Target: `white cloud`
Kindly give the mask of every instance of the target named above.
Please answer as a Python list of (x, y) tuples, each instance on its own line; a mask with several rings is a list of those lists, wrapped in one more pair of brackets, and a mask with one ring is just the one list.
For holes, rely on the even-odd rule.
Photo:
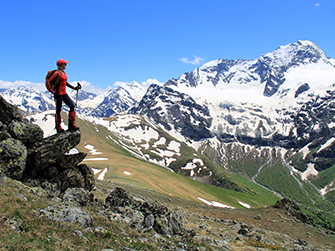
[[(47, 90), (45, 86), (45, 83), (33, 83), (28, 81), (24, 81), (22, 80), (13, 82), (5, 81), (0, 80), (0, 89), (17, 88), (17, 87), (22, 86), (32, 87), (41, 91), (44, 92)], [(93, 85), (89, 82), (85, 81), (79, 81), (85, 91), (90, 92), (97, 94), (103, 94), (107, 92), (109, 92), (107, 91), (113, 87), (110, 86), (106, 87), (108, 88), (103, 89), (99, 87)], [(78, 81), (74, 81), (69, 83), (72, 84), (70, 85), (76, 86)]]
[(83, 90), (88, 91), (86, 92), (91, 92), (99, 95), (108, 92), (108, 90), (112, 89), (112, 87), (110, 86), (107, 87), (103, 89), (103, 88), (97, 86), (91, 85), (93, 84), (84, 80), (83, 81), (76, 81), (70, 82), (71, 85), (76, 86), (78, 82), (81, 84)]
[(44, 91), (46, 90), (45, 84), (43, 83), (33, 83), (28, 81), (24, 81), (22, 80), (13, 82), (5, 81), (0, 80), (0, 87), (1, 89), (16, 88), (20, 86), (34, 87), (35, 88), (39, 90)]
[(320, 3), (316, 3), (315, 5), (316, 7), (320, 7)]
[(180, 61), (187, 64), (199, 65), (202, 63), (200, 62), (204, 60), (204, 58), (199, 57), (195, 55), (194, 54), (194, 58), (193, 60), (189, 60), (189, 58), (179, 58)]

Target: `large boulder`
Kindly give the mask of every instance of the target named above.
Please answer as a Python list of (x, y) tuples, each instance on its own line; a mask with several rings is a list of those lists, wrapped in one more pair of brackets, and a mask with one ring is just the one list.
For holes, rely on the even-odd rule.
[(1, 113), (0, 120), (1, 122), (7, 125), (11, 123), (13, 121), (19, 121), (19, 122), (23, 121), (23, 117), (20, 111), (17, 106), (10, 104), (0, 95), (0, 109)]
[(37, 173), (41, 171), (45, 168), (56, 163), (56, 162), (60, 157), (80, 143), (81, 135), (80, 131), (73, 132), (69, 131), (62, 133), (53, 135), (49, 137), (43, 139), (35, 143), (28, 148), (27, 166), (29, 166), (29, 170), (31, 170), (33, 178)]
[(14, 179), (21, 179), (26, 167), (27, 154), (27, 150), (24, 144), (20, 141), (16, 139), (10, 138), (7, 139), (0, 142), (0, 169), (8, 176)]
[(89, 196), (89, 194), (87, 190), (83, 188), (73, 187), (69, 188), (64, 192), (64, 193), (62, 197), (64, 201), (71, 203), (78, 206), (84, 206), (87, 204)]
[(61, 202), (61, 203), (45, 208), (41, 208), (34, 211), (37, 215), (46, 217), (52, 221), (69, 222), (82, 225), (83, 226), (91, 226), (93, 221), (93, 220), (92, 216), (83, 211), (81, 208), (70, 203), (66, 202)]
[(10, 135), (14, 138), (20, 140), (24, 145), (28, 146), (39, 141), (43, 139), (43, 131), (38, 125), (29, 123), (13, 121), (9, 126), (8, 131)]

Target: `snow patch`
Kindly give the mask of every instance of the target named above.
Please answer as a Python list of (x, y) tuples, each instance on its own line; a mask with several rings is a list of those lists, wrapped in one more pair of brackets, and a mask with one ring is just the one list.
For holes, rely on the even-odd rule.
[(240, 202), (238, 203), (245, 207), (250, 209), (251, 208), (252, 208), (250, 205), (241, 201), (237, 201)]
[(230, 208), (235, 209), (235, 208), (221, 203), (217, 202), (214, 201), (210, 202), (202, 198), (198, 197), (197, 198), (206, 204), (211, 206), (225, 208)]
[(130, 176), (131, 174), (131, 172), (125, 171), (123, 171), (124, 174)]
[(97, 179), (100, 180), (104, 180), (105, 174), (106, 174), (108, 170), (107, 166), (101, 173), (98, 177)]
[(97, 152), (97, 149), (93, 149), (96, 148), (92, 145), (88, 144), (83, 147), (87, 149), (91, 151), (89, 152), (93, 155), (104, 154), (101, 152)]
[(312, 142), (310, 143), (308, 144), (301, 149), (299, 150), (301, 151), (298, 151), (303, 153), (303, 159), (305, 159), (309, 152), (310, 152), (309, 147), (310, 144), (312, 144)]
[(326, 148), (332, 144), (335, 140), (335, 138), (330, 138), (325, 144), (321, 146), (319, 150), (316, 152), (318, 153)]
[[(204, 164), (202, 160), (202, 159), (195, 158), (197, 159), (193, 159), (192, 162), (188, 162), (185, 166), (181, 167), (181, 169), (188, 170), (192, 170), (196, 168), (197, 168), (197, 164), (201, 165), (199, 166), (204, 166)], [(208, 167), (204, 167), (204, 169), (206, 168)]]
[(94, 175), (100, 172), (101, 170), (100, 169), (92, 168), (91, 168), (94, 174)]
[(86, 158), (82, 161), (97, 161), (108, 160), (108, 158), (90, 158), (88, 159)]
[(80, 152), (75, 148), (71, 149), (70, 148), (69, 152), (65, 153), (65, 155), (70, 155), (77, 154)]
[(302, 173), (301, 174), (302, 180), (307, 180), (307, 178), (311, 175), (317, 176), (318, 175), (318, 171), (314, 168), (314, 164), (310, 163), (308, 163), (308, 168)]

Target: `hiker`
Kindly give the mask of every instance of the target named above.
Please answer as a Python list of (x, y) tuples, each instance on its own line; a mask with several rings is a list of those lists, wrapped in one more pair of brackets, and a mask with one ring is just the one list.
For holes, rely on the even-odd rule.
[(68, 106), (70, 110), (68, 116), (68, 130), (73, 131), (80, 130), (75, 124), (75, 109), (74, 111), (75, 106), (73, 102), (66, 92), (66, 86), (67, 86), (74, 90), (82, 89), (80, 85), (74, 87), (67, 82), (67, 77), (65, 71), (67, 65), (69, 61), (65, 61), (64, 59), (60, 59), (56, 62), (58, 69), (54, 73), (48, 80), (49, 84), (54, 78), (59, 77), (59, 84), (55, 90), (53, 90), (54, 97), (56, 105), (56, 109), (55, 120), (57, 134), (65, 131), (61, 126), (61, 115), (62, 101)]

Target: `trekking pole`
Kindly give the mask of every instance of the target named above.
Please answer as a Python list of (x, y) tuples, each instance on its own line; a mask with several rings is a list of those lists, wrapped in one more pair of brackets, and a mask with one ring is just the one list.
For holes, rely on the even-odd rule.
[(79, 90), (80, 89), (82, 88), (79, 82), (77, 82), (77, 88), (78, 86), (77, 91), (76, 98), (76, 102), (75, 106), (77, 107), (78, 100)]

